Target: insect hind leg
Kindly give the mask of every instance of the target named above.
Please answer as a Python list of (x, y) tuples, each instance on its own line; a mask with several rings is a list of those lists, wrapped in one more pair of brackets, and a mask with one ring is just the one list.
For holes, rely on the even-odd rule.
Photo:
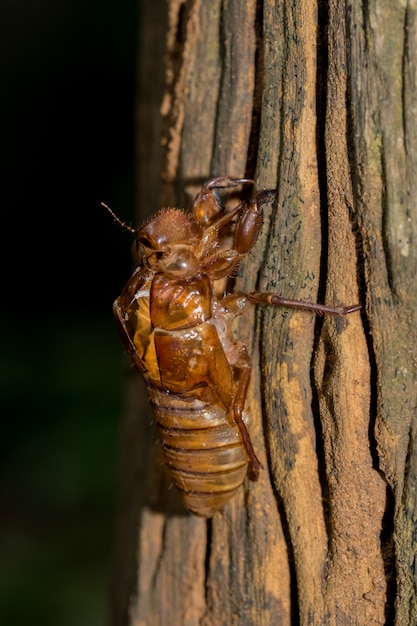
[(362, 305), (358, 304), (343, 306), (331, 306), (303, 301), (295, 300), (284, 298), (273, 292), (252, 292), (246, 295), (250, 301), (255, 304), (260, 304), (285, 307), (308, 311), (321, 315), (326, 315), (343, 316), (358, 311), (362, 309)]
[(239, 358), (239, 362), (233, 365), (239, 370), (239, 381), (232, 408), (233, 412), (233, 418), (239, 428), (242, 438), (245, 447), (249, 458), (249, 463), (248, 476), (250, 480), (257, 481), (259, 476), (259, 472), (263, 467), (256, 454), (254, 449), (245, 423), (243, 419), (243, 414), (250, 380), (251, 370), (250, 359), (243, 344), (241, 344), (242, 351)]

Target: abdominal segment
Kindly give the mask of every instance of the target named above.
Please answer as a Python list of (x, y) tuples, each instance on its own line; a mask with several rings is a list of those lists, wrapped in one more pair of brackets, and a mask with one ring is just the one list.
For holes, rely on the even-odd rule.
[(248, 459), (238, 426), (226, 413), (222, 407), (216, 404), (167, 392), (154, 387), (148, 387), (149, 394), (163, 449), (163, 453), (174, 483), (179, 490), (185, 507), (195, 514), (205, 517), (210, 517), (218, 510), (222, 509), (227, 501), (232, 498), (242, 483), (247, 473)]

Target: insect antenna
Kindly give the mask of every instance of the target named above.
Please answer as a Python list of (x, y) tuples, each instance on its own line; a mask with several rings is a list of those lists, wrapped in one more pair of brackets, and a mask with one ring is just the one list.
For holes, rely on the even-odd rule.
[(122, 221), (113, 211), (109, 206), (102, 202), (101, 201), (101, 205), (108, 210), (108, 211), (116, 222), (123, 228), (133, 233), (136, 233), (136, 230), (131, 226)]

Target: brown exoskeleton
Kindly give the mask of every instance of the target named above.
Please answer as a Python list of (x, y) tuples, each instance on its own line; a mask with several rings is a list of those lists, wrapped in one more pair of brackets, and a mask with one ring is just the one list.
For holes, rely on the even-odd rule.
[[(136, 368), (145, 380), (160, 436), (165, 459), (186, 508), (197, 515), (210, 517), (232, 497), (241, 485), (247, 473), (251, 480), (257, 480), (261, 465), (253, 448), (245, 421), (244, 412), (251, 368), (250, 360), (245, 344), (232, 338), (230, 323), (253, 303), (292, 307), (325, 314), (344, 315), (361, 309), (360, 305), (333, 307), (285, 299), (274, 293), (232, 293), (219, 298), (215, 294), (215, 282), (233, 275), (240, 261), (250, 252), (258, 237), (262, 225), (261, 204), (272, 197), (273, 193), (266, 191), (259, 193), (249, 203), (243, 202), (228, 212), (224, 210), (214, 189), (252, 184), (252, 180), (229, 177), (213, 178), (204, 184), (189, 213), (176, 209), (161, 210), (137, 231), (123, 223), (110, 211), (116, 220), (136, 235), (135, 243), (139, 264), (114, 304), (114, 314), (124, 343)], [(233, 225), (233, 244), (228, 248), (221, 247), (225, 227)]]

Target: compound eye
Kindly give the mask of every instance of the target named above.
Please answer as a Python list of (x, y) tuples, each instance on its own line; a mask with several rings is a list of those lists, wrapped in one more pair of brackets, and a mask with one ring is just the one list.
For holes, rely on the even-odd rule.
[(141, 247), (137, 239), (135, 239), (132, 244), (131, 249), (132, 256), (135, 262), (140, 263), (142, 262), (142, 256)]
[(146, 264), (146, 260), (151, 256), (155, 256), (159, 259), (162, 255), (162, 253), (154, 250), (152, 246), (150, 246), (148, 241), (143, 241), (140, 239), (136, 239), (132, 244), (132, 255), (135, 261), (141, 264)]
[(133, 242), (132, 253), (135, 260), (141, 264), (149, 267), (150, 268), (155, 267), (164, 254), (164, 251), (160, 249), (156, 242), (144, 234), (139, 237)]
[(143, 234), (136, 239), (137, 246), (142, 246), (145, 248), (154, 248), (154, 247), (153, 243), (146, 234)]

